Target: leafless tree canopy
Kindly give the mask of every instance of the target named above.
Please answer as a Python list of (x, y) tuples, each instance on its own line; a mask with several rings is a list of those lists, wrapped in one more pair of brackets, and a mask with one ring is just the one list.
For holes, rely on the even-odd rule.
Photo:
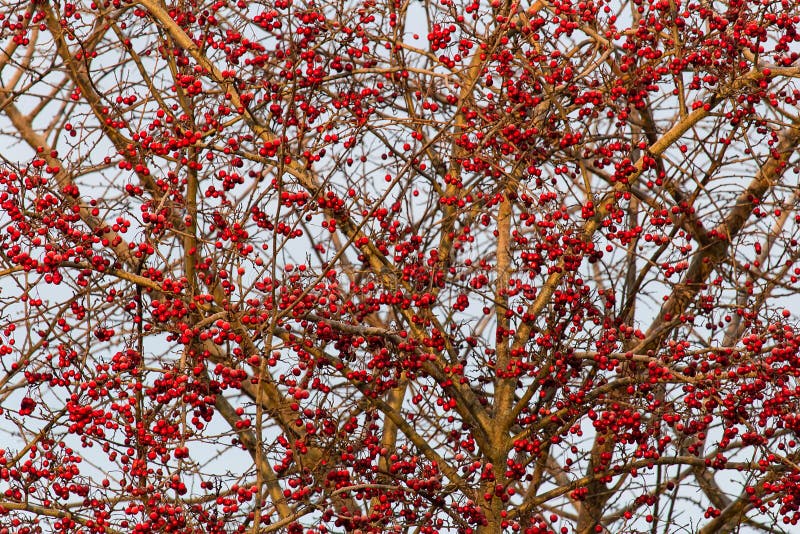
[(229, 533), (658, 533), (791, 532), (800, 518), (800, 300), (799, 143), (800, 9), (793, 0), (180, 0), (3, 0), (0, 12), (0, 533)]

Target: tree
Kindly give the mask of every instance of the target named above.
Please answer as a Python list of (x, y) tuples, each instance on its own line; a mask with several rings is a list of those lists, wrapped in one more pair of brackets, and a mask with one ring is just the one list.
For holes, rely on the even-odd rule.
[(494, 0), (219, 0), (51, 2), (6, 0), (0, 8), (0, 83), (2, 274), (0, 532), (477, 532), (687, 532), (782, 531), (800, 520), (800, 328), (796, 296), (800, 266), (799, 112), (800, 8), (791, 0), (537, 0), (531, 3)]

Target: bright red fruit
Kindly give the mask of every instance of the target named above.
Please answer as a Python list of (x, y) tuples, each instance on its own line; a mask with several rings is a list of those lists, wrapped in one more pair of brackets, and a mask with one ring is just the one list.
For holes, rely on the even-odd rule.
[(29, 397), (24, 397), (20, 403), (19, 414), (22, 416), (30, 415), (33, 412), (37, 405), (36, 401), (35, 401)]
[(113, 0), (45, 2), (0, 1), (0, 531), (72, 533), (561, 533), (794, 531), (800, 518), (800, 329), (797, 290), (800, 277), (800, 108), (800, 7), (790, 0), (481, 0), (256, 0)]

